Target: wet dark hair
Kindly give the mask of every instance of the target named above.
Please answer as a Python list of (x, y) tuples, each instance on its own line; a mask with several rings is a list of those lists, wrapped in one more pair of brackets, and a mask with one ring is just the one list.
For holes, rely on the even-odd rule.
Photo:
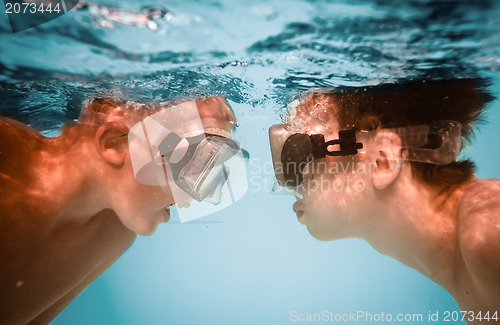
[(126, 101), (116, 97), (96, 97), (89, 100), (85, 103), (79, 118), (79, 124), (100, 125), (106, 122), (117, 120), (125, 123), (128, 122), (132, 123), (140, 119), (153, 112), (154, 107), (144, 104), (131, 101)]
[[(396, 127), (414, 125), (424, 125), (439, 120), (454, 120), (462, 123), (462, 142), (469, 143), (474, 132), (474, 128), (480, 120), (486, 104), (494, 98), (486, 89), (488, 84), (483, 80), (477, 79), (451, 79), (453, 80), (409, 81), (397, 84), (388, 84), (365, 87), (344, 87), (325, 92), (319, 92), (311, 94), (307, 101), (318, 102), (327, 100), (333, 109), (333, 114), (339, 125), (340, 130), (354, 128), (368, 130), (373, 130), (379, 127)], [(415, 162), (411, 162), (412, 172), (416, 178), (443, 192), (472, 178), (475, 173), (475, 166), (473, 162), (467, 159), (443, 165)]]

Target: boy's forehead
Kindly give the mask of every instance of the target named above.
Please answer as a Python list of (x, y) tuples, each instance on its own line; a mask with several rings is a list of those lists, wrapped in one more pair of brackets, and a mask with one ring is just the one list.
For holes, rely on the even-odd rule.
[(294, 133), (323, 134), (328, 138), (329, 134), (334, 134), (338, 129), (338, 123), (335, 115), (338, 109), (333, 96), (322, 93), (310, 93), (300, 100), (297, 100), (291, 103), (285, 118), (285, 126), (289, 132)]
[(89, 124), (100, 125), (109, 122), (120, 122), (128, 124), (141, 119), (148, 115), (149, 110), (145, 106), (147, 105), (141, 105), (137, 103), (131, 106), (130, 102), (125, 102), (118, 99), (110, 98), (95, 98), (85, 103), (79, 118), (79, 122), (83, 124)]
[(201, 120), (204, 127), (210, 129), (210, 128), (221, 129), (231, 132), (236, 125), (236, 118), (231, 108), (223, 98), (216, 96), (203, 99), (196, 102)]
[(200, 118), (204, 126), (215, 128), (225, 129), (230, 132), (236, 126), (236, 119), (234, 114), (228, 104), (220, 97), (210, 97), (198, 100), (187, 100), (180, 102), (161, 105), (149, 105), (130, 101), (126, 102), (110, 98), (97, 98), (88, 102), (83, 109), (79, 119), (80, 123), (97, 125), (108, 122), (122, 122), (130, 127), (145, 118), (156, 113), (170, 109), (174, 106), (181, 106), (182, 103), (193, 103), (197, 107)]

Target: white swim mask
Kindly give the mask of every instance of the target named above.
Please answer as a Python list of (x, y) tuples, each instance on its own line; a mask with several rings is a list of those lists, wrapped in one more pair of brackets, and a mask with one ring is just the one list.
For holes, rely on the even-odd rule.
[(205, 130), (195, 101), (190, 101), (166, 108), (141, 120), (132, 127), (128, 136), (131, 160), (135, 177), (138, 182), (147, 185), (156, 185), (161, 186), (167, 194), (172, 194), (176, 205), (181, 223), (211, 214), (224, 208), (235, 202), (243, 196), (247, 190), (247, 181), (245, 167), (249, 157), (248, 152), (239, 147), (238, 143), (228, 137), (229, 131), (220, 129), (212, 128)]

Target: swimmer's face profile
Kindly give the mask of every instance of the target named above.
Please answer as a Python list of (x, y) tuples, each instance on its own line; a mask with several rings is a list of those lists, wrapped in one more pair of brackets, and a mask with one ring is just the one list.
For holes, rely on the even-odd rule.
[[(188, 207), (192, 197), (174, 196), (168, 183), (163, 185), (146, 185), (137, 181), (134, 173), (128, 139), (128, 133), (133, 125), (145, 117), (143, 110), (125, 115), (121, 120), (120, 118), (104, 123), (98, 127), (94, 140), (95, 149), (100, 159), (105, 161), (107, 166), (98, 171), (101, 187), (107, 188), (104, 200), (109, 208), (115, 211), (119, 219), (127, 228), (140, 235), (149, 235), (155, 232), (159, 224), (170, 219), (170, 207), (175, 204), (179, 207)], [(211, 97), (196, 101), (196, 106), (206, 132), (215, 129), (221, 130), (230, 136), (235, 124), (235, 117), (228, 104), (220, 97)], [(154, 112), (159, 112), (169, 107), (159, 107)]]
[[(299, 222), (307, 227), (310, 234), (318, 240), (332, 240), (356, 236), (358, 229), (355, 225), (364, 218), (368, 218), (370, 214), (371, 204), (375, 198), (372, 170), (375, 162), (361, 155), (335, 157), (327, 156), (321, 159), (316, 159), (305, 165), (302, 175), (303, 180), (296, 190), (298, 194), (293, 209)], [(339, 125), (333, 113), (335, 104), (331, 98), (316, 95), (307, 97), (296, 106), (293, 112), (289, 115), (286, 123), (294, 132), (324, 135), (325, 141), (338, 139)]]
[[(241, 162), (236, 154), (245, 151), (231, 138), (236, 119), (229, 105), (220, 97), (210, 97), (198, 100), (186, 99), (180, 102), (165, 104), (147, 104), (124, 100), (114, 97), (96, 97), (86, 101), (77, 122), (66, 124), (57, 137), (46, 137), (23, 123), (7, 118), (0, 118), (0, 174), (2, 229), (2, 245), (0, 280), (3, 296), (0, 322), (9, 324), (48, 323), (73, 299), (117, 260), (134, 241), (138, 235), (149, 235), (155, 232), (159, 224), (170, 220), (169, 208), (174, 204), (178, 206), (179, 221), (184, 222), (200, 217), (198, 208), (215, 202), (222, 197), (223, 189), (229, 188), (236, 176), (233, 162)], [(143, 169), (155, 171), (146, 175), (161, 176), (145, 179), (138, 172)], [(147, 138), (133, 138), (141, 133), (137, 129)], [(183, 189), (187, 195), (177, 196)], [(172, 172), (160, 174), (158, 170)]]
[(498, 180), (482, 180), (476, 178), (474, 164), (469, 160), (458, 157), (463, 143), (469, 140), (475, 125), (491, 97), (480, 81), (473, 79), (451, 79), (453, 80), (412, 81), (402, 84), (385, 84), (374, 86), (318, 90), (314, 89), (302, 96), (301, 100), (293, 101), (283, 123), (271, 126), (269, 130), (271, 152), (276, 180), (273, 192), (295, 193), (297, 200), (293, 207), (299, 222), (305, 225), (312, 236), (319, 240), (333, 240), (345, 238), (358, 238), (365, 241), (378, 251), (395, 259), (427, 276), (447, 290), (456, 300), (461, 309), (497, 310), (499, 298), (498, 263), (498, 229), (491, 226), (498, 223)]

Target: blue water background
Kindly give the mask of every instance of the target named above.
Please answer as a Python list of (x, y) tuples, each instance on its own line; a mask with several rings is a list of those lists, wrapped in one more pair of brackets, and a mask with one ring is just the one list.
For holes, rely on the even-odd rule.
[[(16, 118), (48, 135), (56, 135), (61, 125), (76, 118), (85, 98), (101, 94), (114, 95), (137, 100), (161, 102), (189, 96), (224, 95), (232, 105), (239, 122), (235, 136), (251, 154), (252, 159), (248, 169), (249, 192), (241, 201), (221, 212), (184, 225), (174, 221), (160, 226), (153, 236), (139, 238), (123, 256), (60, 314), (51, 324), (291, 324), (290, 312), (309, 313), (333, 312), (406, 313), (422, 313), (426, 325), (428, 312), (459, 310), (451, 296), (430, 280), (392, 259), (378, 253), (363, 241), (353, 239), (330, 242), (316, 242), (296, 220), (291, 208), (293, 197), (273, 196), (268, 192), (273, 179), (267, 135), (268, 126), (280, 121), (284, 106), (299, 92), (314, 87), (333, 87), (341, 85), (369, 85), (418, 78), (489, 77), (492, 93), (500, 95), (500, 7), (496, 1), (229, 1), (178, 1), (108, 1), (101, 4), (138, 12), (143, 5), (159, 5), (171, 11), (174, 19), (160, 24), (158, 30), (115, 24), (113, 28), (103, 27), (106, 18), (87, 12), (74, 10), (60, 18), (34, 29), (16, 34), (11, 34), (3, 8), (0, 17), (0, 115)], [(476, 160), (479, 177), (498, 177), (500, 112), (500, 101), (489, 104), (484, 123), (471, 146), (463, 154)]]

